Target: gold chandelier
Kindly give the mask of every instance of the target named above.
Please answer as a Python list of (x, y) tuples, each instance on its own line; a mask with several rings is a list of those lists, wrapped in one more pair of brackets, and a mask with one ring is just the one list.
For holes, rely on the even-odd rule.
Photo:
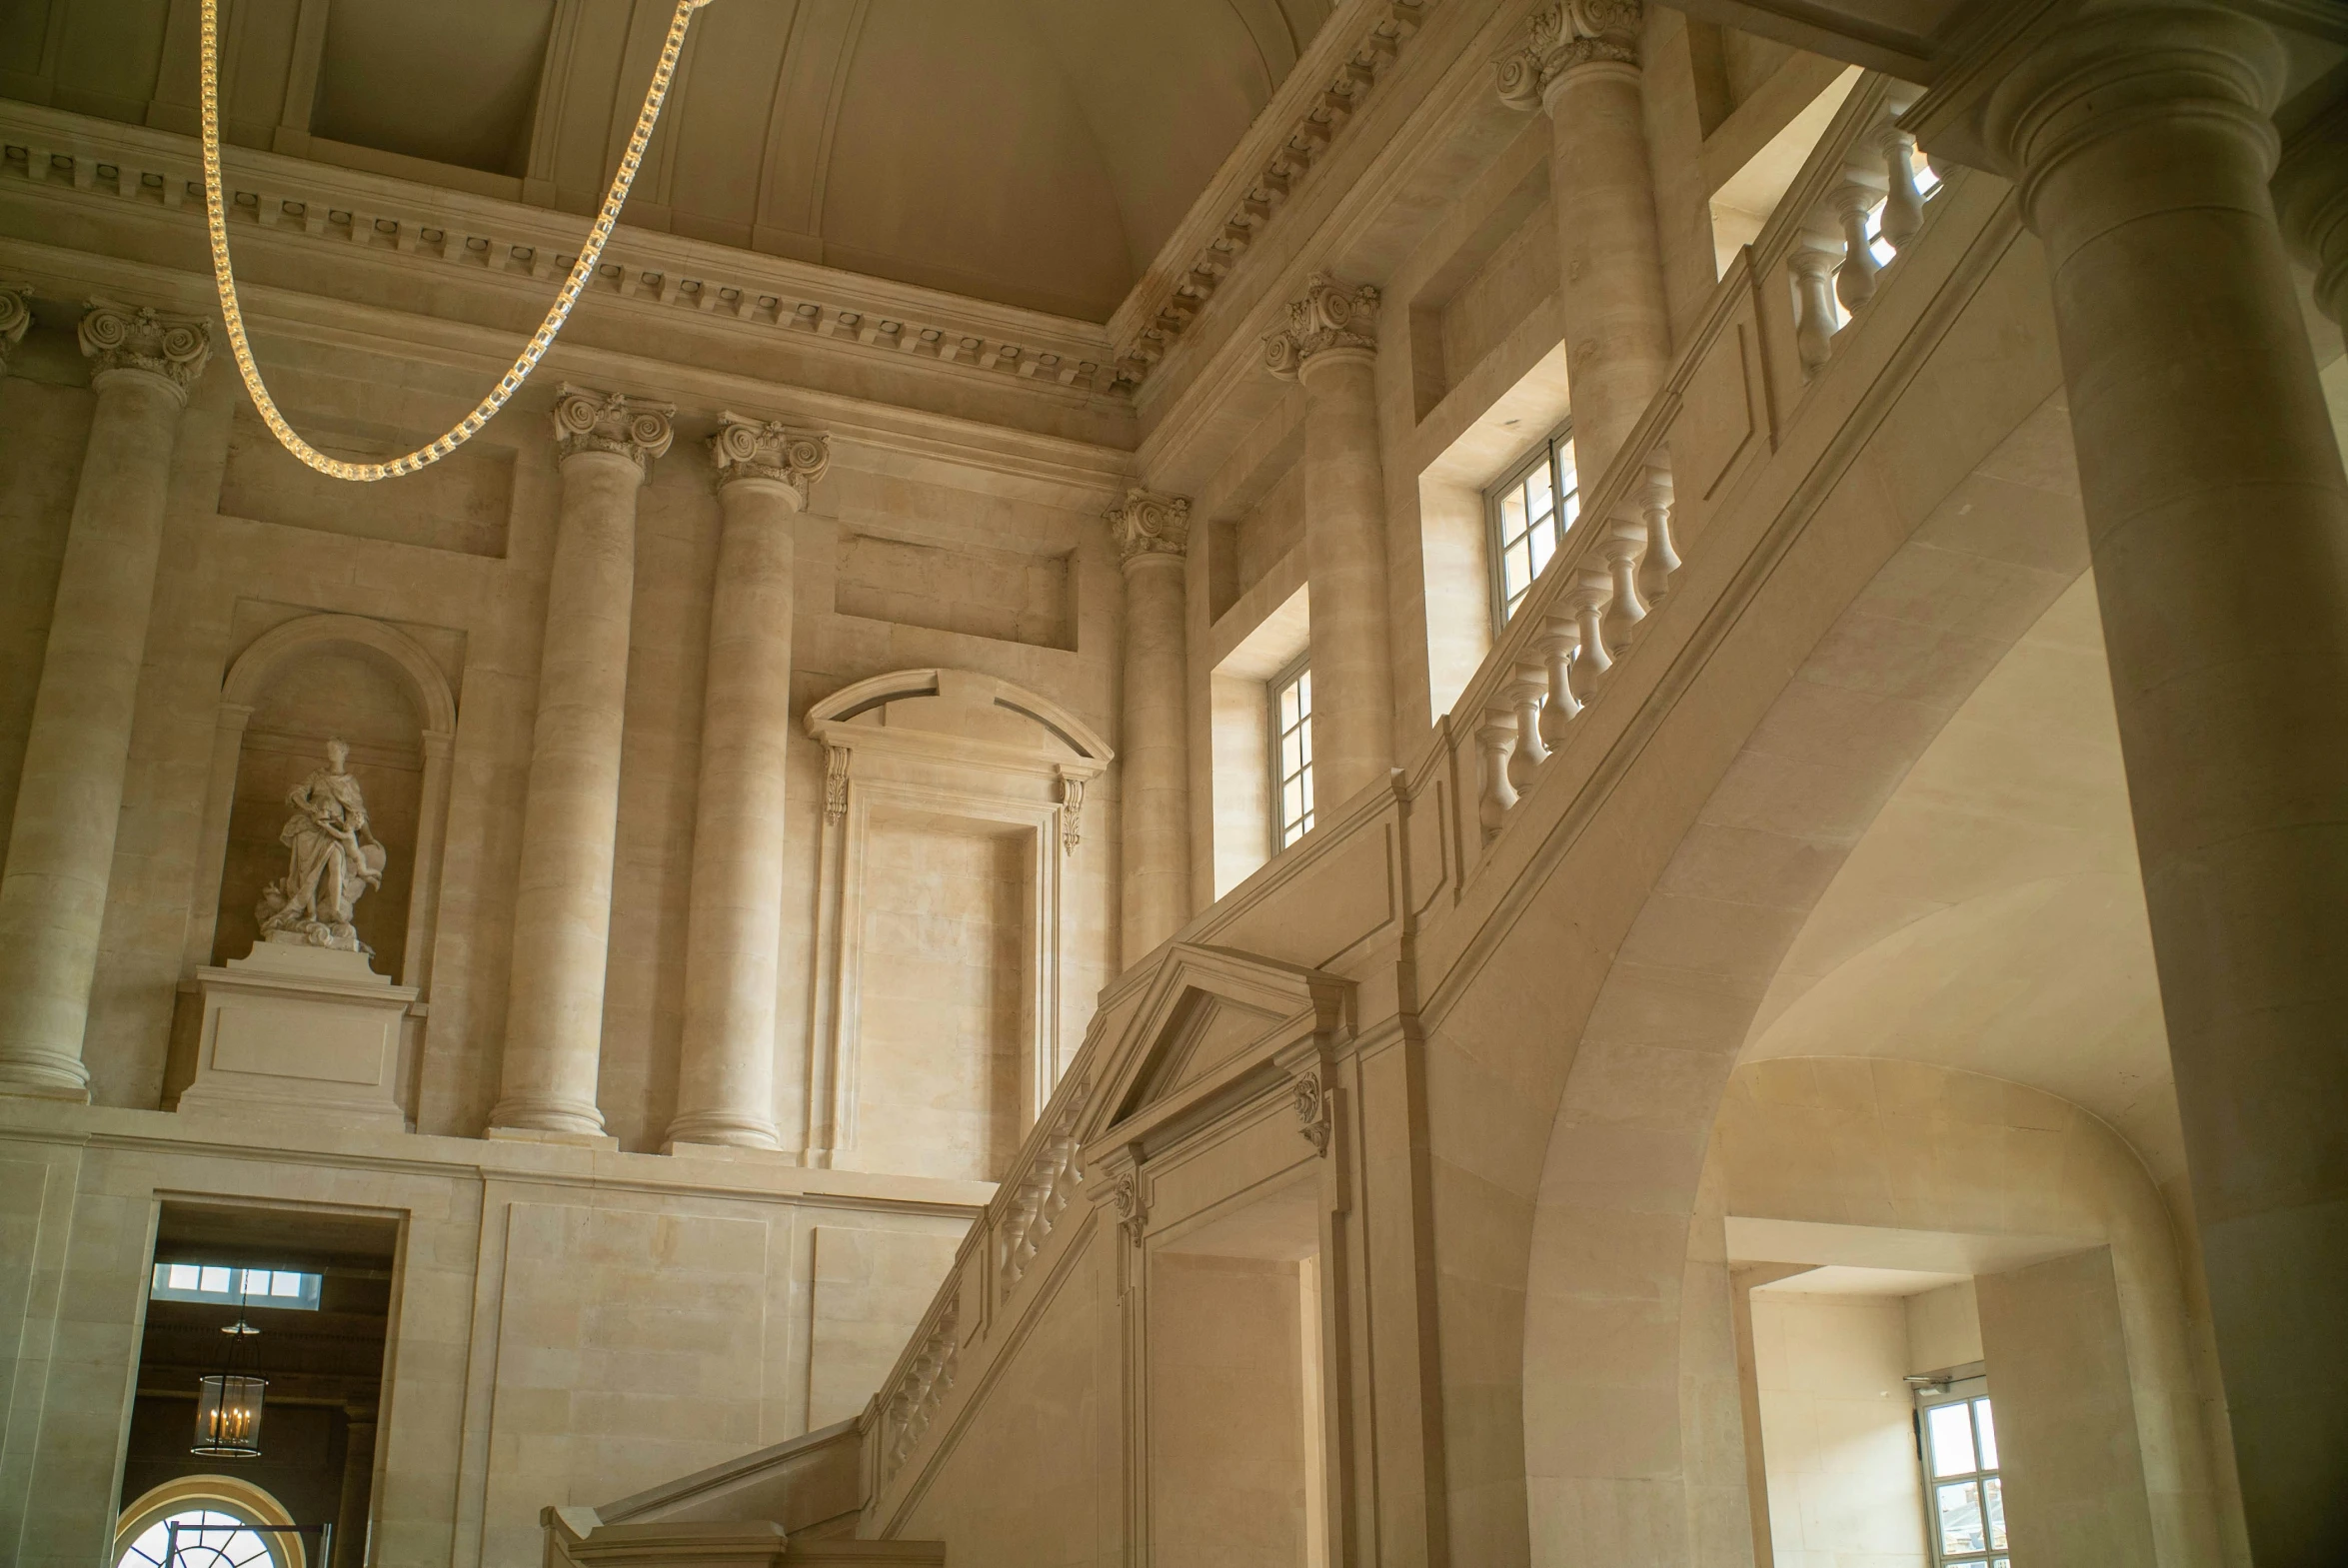
[(584, 247), (541, 325), (506, 374), (472, 411), (438, 439), (403, 456), (384, 463), (354, 464), (331, 458), (305, 442), (283, 417), (264, 385), (247, 340), (231, 267), (221, 169), (218, 97), (218, 0), (202, 0), (201, 25), (202, 86), (202, 145), (210, 242), (217, 287), (235, 362), (260, 415), (283, 446), (312, 469), (338, 479), (365, 482), (414, 473), (444, 457), (480, 431), (526, 381), (555, 340), (596, 268), (621, 212), (657, 122), (694, 13), (712, 0), (679, 0), (632, 136)]

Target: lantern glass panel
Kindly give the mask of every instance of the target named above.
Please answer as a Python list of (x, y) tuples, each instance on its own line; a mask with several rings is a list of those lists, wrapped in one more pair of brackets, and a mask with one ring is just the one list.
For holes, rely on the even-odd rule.
[(256, 1376), (225, 1373), (206, 1375), (200, 1379), (193, 1454), (222, 1457), (259, 1457), (266, 1381)]

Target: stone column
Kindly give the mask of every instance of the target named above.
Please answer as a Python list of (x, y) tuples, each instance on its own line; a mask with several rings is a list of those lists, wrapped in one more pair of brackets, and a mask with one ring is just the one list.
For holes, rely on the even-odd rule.
[(604, 1124), (596, 1104), (633, 589), (636, 507), (641, 484), (672, 441), (672, 408), (565, 386), (554, 409), (554, 432), (562, 480), (561, 509), (550, 578), (538, 704), (524, 824), (500, 1099), (491, 1116), (491, 1128), (600, 1135)]
[(782, 1146), (773, 1112), (778, 953), (782, 915), (785, 774), (790, 727), (794, 577), (793, 520), (829, 464), (825, 436), (725, 414), (711, 445), (723, 518), (710, 637), (690, 901), (684, 1024), (675, 1115), (666, 1140), (771, 1149)]
[(1127, 591), (1121, 741), (1123, 839), (1123, 956), (1129, 967), (1171, 935), (1190, 915), (1186, 672), (1186, 556), (1189, 522), (1189, 501), (1137, 488), (1106, 517), (1121, 553)]
[(1393, 708), (1383, 485), (1373, 376), (1377, 290), (1369, 285), (1347, 288), (1322, 272), (1311, 277), (1305, 296), (1287, 306), (1288, 328), (1265, 339), (1266, 365), (1276, 377), (1301, 381), (1304, 391), (1304, 492), (1315, 794), (1323, 806), (1333, 806), (1387, 775), (1393, 760)]
[(2315, 272), (2315, 296), (2319, 306), (2333, 322), (2348, 330), (2348, 97), (2344, 97), (2300, 129), (2283, 149), (2272, 188), (2287, 245)]
[(91, 361), (95, 402), (24, 759), (0, 894), (0, 1091), (86, 1101), (89, 1079), (81, 1053), (112, 861), (136, 698), (161, 548), (172, 452), (180, 413), (209, 356), (209, 324), (94, 302), (78, 326), (81, 348)]
[(2233, 10), (2175, 4), (2094, 7), (1994, 74), (1977, 107), (1980, 140), (2019, 182), (2023, 216), (2044, 244), (2157, 967), (2251, 1543), (2261, 1566), (2348, 1562), (2348, 1360), (2339, 1353), (2348, 1304), (2348, 491), (2268, 189), (2278, 150), (2269, 112), (2285, 80), (2284, 53), (2265, 27)]
[(1518, 110), (1546, 109), (1552, 124), (1550, 184), (1558, 231), (1559, 297), (1572, 409), (1575, 461), (1585, 495), (1595, 487), (1670, 371), (1671, 342), (1651, 169), (1645, 137), (1638, 46), (1644, 19), (1643, 0), (1564, 0), (1533, 13), (1523, 41), (1494, 61), (1501, 100)]

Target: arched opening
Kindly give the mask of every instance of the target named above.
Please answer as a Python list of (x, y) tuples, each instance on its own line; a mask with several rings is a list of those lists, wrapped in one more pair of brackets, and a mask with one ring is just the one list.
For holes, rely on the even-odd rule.
[(153, 1488), (129, 1504), (120, 1515), (110, 1561), (114, 1568), (307, 1568), (309, 1554), (300, 1536), (285, 1528), (297, 1522), (268, 1490), (233, 1476), (203, 1474), (180, 1477)]

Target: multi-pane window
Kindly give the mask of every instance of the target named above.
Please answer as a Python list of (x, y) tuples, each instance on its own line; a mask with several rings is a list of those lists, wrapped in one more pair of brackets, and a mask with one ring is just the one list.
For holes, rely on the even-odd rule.
[(229, 1304), (241, 1303), (285, 1309), (318, 1310), (322, 1277), (318, 1273), (199, 1263), (156, 1263), (153, 1274), (150, 1299)]
[(1928, 1389), (1919, 1395), (1919, 1450), (1924, 1463), (1927, 1527), (1936, 1568), (2008, 1568), (2007, 1537), (1996, 1439), (1985, 1379), (1972, 1378), (1948, 1385), (1945, 1391)]
[(1559, 429), (1486, 495), (1495, 620), (1502, 625), (1510, 619), (1578, 516), (1578, 495), (1572, 448), (1567, 429)]
[(1311, 675), (1305, 660), (1300, 658), (1268, 684), (1272, 850), (1274, 854), (1299, 838), (1314, 824), (1311, 727)]

